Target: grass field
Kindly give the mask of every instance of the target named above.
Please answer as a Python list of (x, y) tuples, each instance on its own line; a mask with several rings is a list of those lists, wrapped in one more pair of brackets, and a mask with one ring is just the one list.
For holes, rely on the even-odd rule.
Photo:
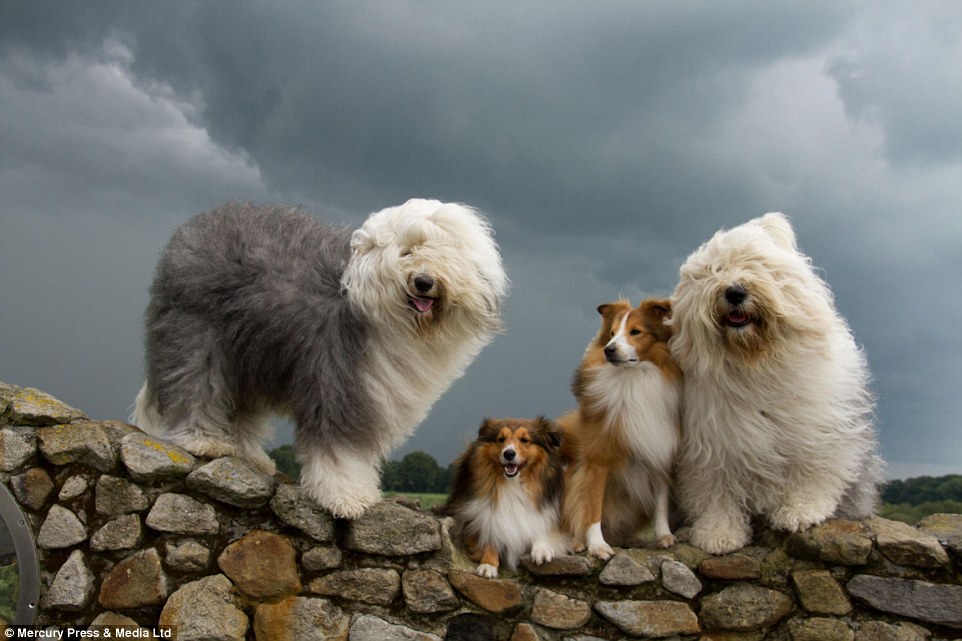
[(389, 497), (396, 496), (401, 496), (418, 499), (422, 509), (429, 509), (437, 505), (443, 504), (447, 498), (447, 494), (422, 493), (385, 492), (385, 496)]

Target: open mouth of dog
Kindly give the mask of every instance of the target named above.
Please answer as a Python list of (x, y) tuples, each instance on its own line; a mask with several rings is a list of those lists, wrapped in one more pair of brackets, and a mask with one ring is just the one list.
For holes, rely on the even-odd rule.
[(725, 326), (736, 329), (745, 327), (754, 323), (754, 319), (752, 315), (742, 310), (734, 309), (725, 314), (722, 320)]
[(409, 305), (419, 314), (425, 314), (432, 311), (436, 303), (436, 299), (432, 297), (413, 295), (409, 295)]
[(502, 465), (505, 478), (511, 479), (517, 477), (525, 466), (524, 463), (509, 462)]

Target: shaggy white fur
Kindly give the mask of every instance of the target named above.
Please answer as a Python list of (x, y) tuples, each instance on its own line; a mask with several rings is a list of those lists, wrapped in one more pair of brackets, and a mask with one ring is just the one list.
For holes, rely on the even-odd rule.
[(867, 387), (869, 376), (866, 360), (843, 318), (837, 313), (829, 287), (813, 270), (810, 259), (797, 250), (794, 231), (783, 214), (771, 213), (725, 232), (721, 231), (687, 258), (672, 300), (674, 334), (670, 346), (684, 373), (683, 436), (677, 471), (678, 499), (691, 524), (690, 542), (716, 555), (740, 548), (751, 542), (750, 516), (766, 515), (773, 528), (800, 531), (831, 517), (862, 518), (873, 513), (883, 469), (873, 429), (873, 399)]

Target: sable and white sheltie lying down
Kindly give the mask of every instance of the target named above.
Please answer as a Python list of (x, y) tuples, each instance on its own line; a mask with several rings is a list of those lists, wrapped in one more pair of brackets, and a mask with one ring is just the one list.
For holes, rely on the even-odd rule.
[(657, 546), (668, 547), (676, 542), (669, 525), (669, 496), (673, 463), (680, 438), (679, 406), (683, 377), (667, 346), (672, 330), (663, 323), (671, 314), (670, 300), (648, 299), (635, 308), (624, 300), (598, 306), (602, 328), (588, 347), (573, 382), (573, 391), (579, 403), (579, 409), (558, 419), (565, 431), (564, 451), (569, 459), (562, 516), (577, 545), (586, 544), (589, 554), (604, 560), (614, 555), (610, 544), (624, 545), (653, 519)]
[(513, 569), (522, 555), (530, 553), (532, 560), (539, 565), (567, 551), (567, 539), (560, 530), (559, 522), (564, 473), (560, 457), (560, 447), (563, 432), (557, 424), (541, 416), (533, 420), (515, 419), (484, 419), (476, 438), (456, 461), (452, 492), (447, 503), (447, 511), (453, 515), (460, 527), (465, 546), (471, 559), (479, 563), (476, 574), (486, 577), (496, 577), (501, 563)]

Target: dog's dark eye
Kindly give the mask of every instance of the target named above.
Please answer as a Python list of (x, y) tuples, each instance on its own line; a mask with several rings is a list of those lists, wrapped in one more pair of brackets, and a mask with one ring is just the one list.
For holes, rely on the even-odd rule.
[(497, 439), (498, 444), (499, 443), (504, 443), (506, 439), (502, 436)]
[(639, 329), (631, 329), (629, 333), (633, 336), (641, 334), (643, 332)]
[(521, 438), (520, 441), (523, 444), (527, 444), (530, 442), (528, 438)]
[(403, 257), (408, 257), (412, 255), (413, 251), (409, 249), (407, 249), (400, 252), (400, 256)]

